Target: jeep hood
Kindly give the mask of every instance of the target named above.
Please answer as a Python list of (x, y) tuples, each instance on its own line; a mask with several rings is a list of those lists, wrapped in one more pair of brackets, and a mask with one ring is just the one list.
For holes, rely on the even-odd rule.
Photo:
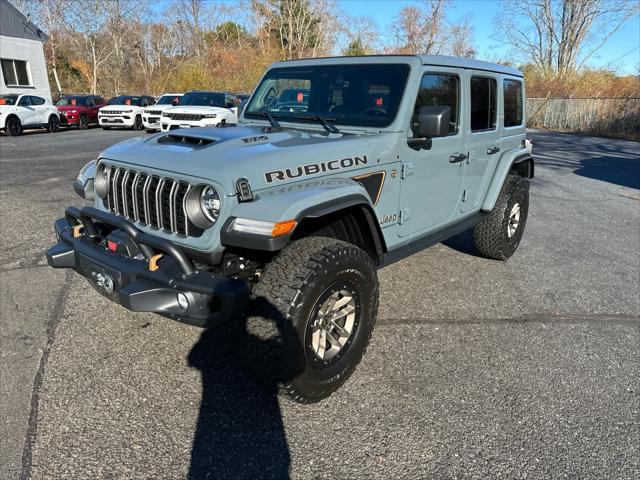
[[(172, 131), (145, 138), (135, 138), (115, 145), (102, 153), (100, 158), (131, 164), (143, 169), (148, 168), (217, 182), (222, 185), (227, 195), (234, 195), (236, 179), (243, 178), (248, 179), (254, 191), (297, 181), (330, 175), (331, 173), (342, 174), (346, 177), (353, 176), (352, 170), (373, 166), (381, 156), (392, 147), (390, 134), (329, 134), (321, 131), (292, 129), (270, 132), (259, 126), (239, 126), (223, 128), (198, 128)], [(359, 162), (343, 161), (359, 157)], [(322, 168), (331, 162), (335, 168)], [(305, 171), (304, 166), (319, 165)], [(282, 172), (283, 175), (273, 174), (269, 172)]]

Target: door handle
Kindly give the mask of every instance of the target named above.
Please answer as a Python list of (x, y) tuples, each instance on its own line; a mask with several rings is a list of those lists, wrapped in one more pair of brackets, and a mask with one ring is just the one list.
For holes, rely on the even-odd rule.
[(467, 155), (463, 153), (458, 153), (451, 155), (449, 158), (449, 162), (452, 163), (458, 163), (464, 161), (466, 158), (467, 160)]
[(500, 148), (496, 146), (492, 146), (488, 148), (486, 152), (488, 156), (496, 153), (500, 151)]

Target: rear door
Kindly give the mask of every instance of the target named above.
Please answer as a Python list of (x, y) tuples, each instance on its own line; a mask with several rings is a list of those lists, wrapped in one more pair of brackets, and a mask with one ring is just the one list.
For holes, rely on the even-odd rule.
[(49, 116), (51, 112), (44, 98), (36, 96), (30, 96), (31, 105), (34, 109), (35, 114), (37, 119), (35, 123), (42, 123), (40, 124), (48, 123)]
[(460, 125), (460, 119), (465, 118), (461, 94), (463, 82), (465, 77), (462, 69), (438, 67), (428, 67), (423, 74), (414, 109), (414, 117), (410, 134), (417, 136), (415, 121), (415, 115), (421, 106), (449, 106), (451, 109), (449, 137), (432, 138), (432, 143), (429, 149), (414, 150), (405, 143), (401, 145), (400, 158), (403, 162), (402, 168), (400, 225), (398, 229), (399, 236), (420, 235), (433, 230), (459, 216), (459, 206), (461, 195), (464, 168), (462, 162), (452, 163), (449, 158), (465, 154), (464, 125)]
[(466, 139), (467, 157), (464, 163), (464, 181), (461, 208), (462, 212), (474, 211), (480, 207), (493, 172), (500, 157), (501, 139), (497, 124), (499, 113), (499, 76), (489, 72), (468, 70), (466, 83), (468, 92), (466, 102), (469, 108), (467, 109), (468, 129)]

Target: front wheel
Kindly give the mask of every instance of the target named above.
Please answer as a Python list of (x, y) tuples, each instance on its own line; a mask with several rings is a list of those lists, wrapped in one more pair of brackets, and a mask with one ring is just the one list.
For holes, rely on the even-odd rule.
[(54, 133), (59, 131), (60, 123), (60, 121), (58, 117), (54, 115), (51, 115), (49, 119), (47, 129), (49, 133)]
[(295, 241), (278, 254), (265, 269), (253, 292), (254, 297), (249, 308), (244, 333), (245, 358), (251, 371), (262, 381), (272, 384), (279, 383), (281, 391), (299, 403), (312, 403), (326, 398), (343, 384), (353, 372), (365, 353), (376, 320), (378, 304), (378, 282), (374, 262), (364, 251), (349, 243), (324, 237), (311, 237)]
[(89, 125), (89, 121), (87, 116), (85, 115), (81, 115), (79, 119), (78, 128), (82, 130), (84, 129), (88, 129)]
[(142, 130), (144, 127), (143, 123), (142, 118), (141, 116), (136, 116), (134, 125), (134, 129), (137, 130)]
[(104, 130), (109, 130), (112, 128), (109, 126), (102, 126), (101, 128)]
[(529, 184), (528, 180), (517, 175), (509, 175), (506, 179), (495, 206), (487, 218), (474, 227), (474, 242), (477, 250), (485, 257), (498, 260), (506, 260), (514, 254), (522, 238), (528, 215), (529, 199)]
[(22, 125), (18, 117), (12, 117), (6, 120), (6, 133), (10, 136), (19, 136), (22, 132)]

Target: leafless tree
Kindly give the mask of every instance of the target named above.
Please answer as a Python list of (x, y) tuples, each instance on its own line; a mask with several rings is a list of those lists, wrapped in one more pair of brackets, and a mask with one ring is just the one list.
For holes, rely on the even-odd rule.
[(473, 30), (471, 24), (471, 15), (465, 15), (460, 21), (449, 25), (448, 30), (449, 41), (447, 42), (448, 46), (445, 51), (451, 55), (460, 57), (471, 58), (476, 55), (476, 51), (473, 45), (472, 36)]
[(505, 0), (504, 14), (498, 23), (498, 35), (503, 38), (525, 57), (524, 61), (531, 61), (546, 72), (557, 72), (561, 77), (573, 70), (580, 69), (610, 38), (628, 20), (640, 10), (640, 4), (633, 0)]
[(361, 16), (349, 17), (345, 15), (340, 15), (343, 20), (340, 26), (340, 34), (339, 51), (346, 52), (356, 44), (362, 51), (358, 53), (367, 54), (373, 54), (377, 49), (376, 45), (379, 40), (379, 27), (372, 18), (365, 16)]
[(260, 25), (267, 35), (277, 43), (285, 59), (300, 58), (307, 56), (314, 57), (329, 52), (333, 44), (338, 30), (335, 15), (336, 7), (335, 0), (253, 0), (251, 4), (253, 8), (261, 18)]
[(438, 54), (442, 52), (443, 46), (443, 29), (445, 22), (445, 9), (450, 0), (427, 0), (423, 7), (413, 6), (403, 7), (392, 23), (391, 30), (394, 40), (392, 50), (397, 53), (418, 54)]
[(75, 0), (70, 2), (66, 17), (67, 27), (70, 32), (69, 38), (81, 60), (87, 63), (88, 67), (84, 73), (88, 77), (91, 93), (97, 93), (98, 77), (104, 64), (116, 53), (117, 49), (107, 31), (107, 27), (112, 15), (112, 5), (102, 0)]

